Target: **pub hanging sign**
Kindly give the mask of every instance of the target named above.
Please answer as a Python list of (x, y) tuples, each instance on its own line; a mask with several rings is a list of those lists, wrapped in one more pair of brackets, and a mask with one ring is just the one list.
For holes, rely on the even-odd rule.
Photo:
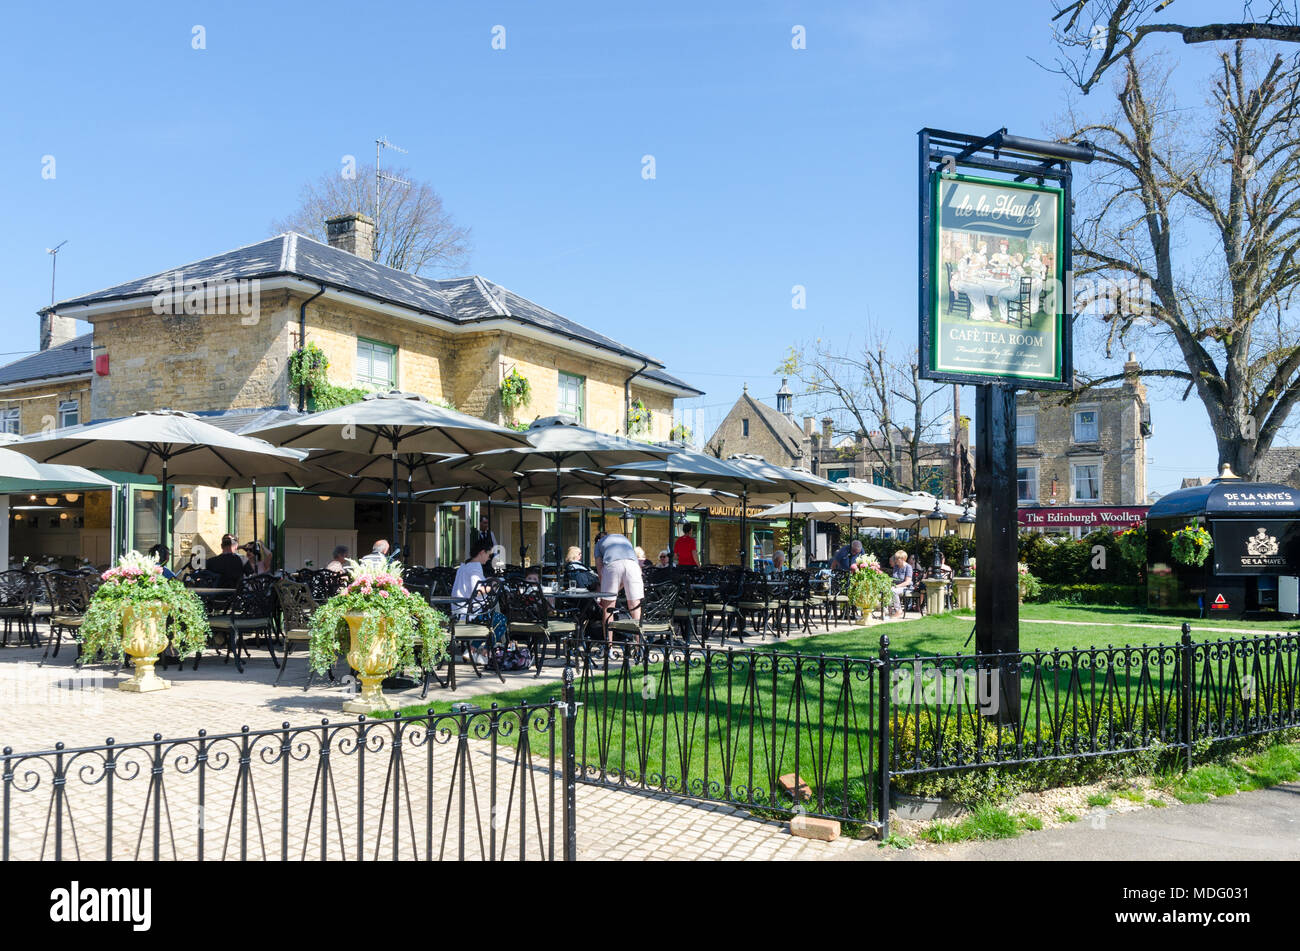
[(932, 177), (929, 260), (929, 378), (987, 382), (1026, 381), (1020, 385), (1061, 385), (1065, 378), (1064, 335), (1069, 332), (1066, 321), (1064, 192), (1055, 187), (934, 171)]

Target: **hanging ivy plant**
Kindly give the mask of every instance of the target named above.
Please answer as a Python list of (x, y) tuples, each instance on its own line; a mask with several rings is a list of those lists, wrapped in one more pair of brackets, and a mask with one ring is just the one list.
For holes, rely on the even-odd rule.
[(512, 367), (511, 371), (505, 376), (500, 385), (499, 392), (502, 408), (506, 414), (512, 415), (516, 409), (528, 405), (531, 401), (531, 386), (529, 380), (519, 372), (517, 367)]
[(303, 387), (309, 411), (320, 411), (358, 402), (366, 396), (367, 390), (356, 387), (341, 387), (330, 383), (328, 378), (329, 358), (315, 342), (309, 342), (291, 355), (289, 362), (289, 379), (293, 388)]
[(628, 415), (628, 427), (629, 433), (640, 433), (650, 431), (653, 419), (653, 413), (639, 398), (631, 404)]

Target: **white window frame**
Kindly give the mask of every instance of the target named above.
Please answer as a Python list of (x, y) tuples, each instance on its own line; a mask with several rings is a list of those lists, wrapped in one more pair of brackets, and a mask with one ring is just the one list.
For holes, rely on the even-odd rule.
[[(586, 387), (587, 377), (562, 371), (557, 371), (557, 415), (570, 417), (580, 424), (585, 424), (585, 409)], [(577, 381), (577, 396), (576, 413), (571, 410), (572, 405), (566, 401), (566, 380)]]
[[(1072, 503), (1089, 504), (1101, 504), (1104, 493), (1104, 474), (1102, 458), (1087, 460), (1079, 460), (1070, 464), (1070, 498)], [(1077, 469), (1082, 466), (1096, 467), (1097, 497), (1092, 499), (1083, 499), (1078, 497)]]
[[(1100, 442), (1100, 409), (1096, 406), (1084, 406), (1076, 409), (1071, 416), (1072, 442), (1076, 444), (1090, 444)], [(1086, 412), (1094, 414), (1094, 426), (1095, 438), (1087, 439), (1081, 439), (1079, 417)]]
[[(1037, 423), (1037, 414), (1018, 414), (1016, 424), (1016, 443), (1017, 447), (1032, 447), (1036, 445)], [(1024, 441), (1021, 440), (1022, 421), (1028, 420), (1032, 429), (1031, 438)]]
[[(398, 346), (363, 337), (357, 337), (356, 365), (354, 375), (354, 381), (357, 385), (381, 389), (385, 391), (397, 387), (398, 375)], [(362, 373), (363, 353), (367, 349), (371, 354), (380, 349), (390, 354), (390, 374), (388, 379), (381, 381), (371, 373)], [(366, 365), (369, 370), (373, 370), (373, 356), (368, 356)]]
[[(79, 400), (65, 400), (58, 403), (58, 414), (59, 428), (65, 428), (69, 426), (77, 425), (80, 421), (80, 405)], [(76, 417), (73, 422), (67, 422), (66, 418), (69, 413)]]
[(1018, 470), (1024, 470), (1032, 474), (1032, 495), (1028, 498), (1020, 498), (1020, 494), (1019, 490), (1020, 484), (1019, 471), (1017, 474), (1017, 488), (1018, 504), (1023, 505), (1037, 505), (1039, 500), (1039, 468), (1037, 463), (1017, 466)]
[(21, 408), (8, 408), (0, 409), (0, 432), (10, 433), (17, 435), (21, 435)]

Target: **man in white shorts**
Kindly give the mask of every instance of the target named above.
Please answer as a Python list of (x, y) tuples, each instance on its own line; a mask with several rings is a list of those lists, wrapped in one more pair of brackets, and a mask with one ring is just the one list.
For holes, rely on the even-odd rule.
[[(599, 574), (601, 591), (617, 595), (620, 589), (624, 590), (630, 616), (635, 620), (639, 620), (641, 602), (644, 597), (644, 587), (641, 569), (634, 546), (624, 535), (615, 533), (602, 533), (597, 537), (594, 552), (595, 566)], [(602, 599), (602, 605), (608, 613), (614, 608), (617, 599)]]

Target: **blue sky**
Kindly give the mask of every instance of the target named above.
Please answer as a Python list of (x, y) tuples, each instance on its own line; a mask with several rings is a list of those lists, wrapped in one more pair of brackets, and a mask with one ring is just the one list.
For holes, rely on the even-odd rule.
[[(794, 3), (753, 1), (728, 3), (309, 3), (24, 4), (10, 10), (0, 44), (1, 179), (6, 183), (0, 257), (5, 362), (37, 347), (37, 309), (49, 301), (50, 258), (44, 250), (60, 241), (58, 297), (71, 296), (258, 240), (293, 207), (303, 181), (337, 169), (347, 153), (369, 162), (380, 134), (409, 150), (399, 161), (434, 186), (458, 221), (474, 230), (470, 270), (657, 357), (709, 395), (685, 405), (706, 437), (746, 383), (769, 402), (779, 383), (773, 372), (790, 344), (821, 338), (860, 339), (871, 318), (901, 351), (916, 341), (916, 132), (921, 126), (1041, 135), (1066, 102), (1066, 83), (1029, 60), (1051, 61), (1050, 2), (1027, 0), (990, 7), (967, 3)], [(1212, 474), (1216, 458), (1203, 408), (1157, 391), (1148, 486), (1167, 492), (1185, 475)], [(1196, 104), (1212, 51), (1168, 45), (1180, 62), (1174, 86)], [(1207, 21), (1221, 4), (1184, 0), (1177, 9), (1184, 21)], [(791, 309), (792, 286), (807, 288), (807, 310)], [(807, 49), (791, 49), (793, 26), (806, 29)], [(193, 26), (206, 29), (206, 50), (191, 49)], [(642, 179), (642, 156), (654, 155), (656, 178)], [(40, 176), (44, 155), (55, 157), (56, 178)], [(1084, 105), (1101, 110), (1112, 100), (1099, 90)], [(492, 49), (492, 30), (504, 26), (506, 49)]]

